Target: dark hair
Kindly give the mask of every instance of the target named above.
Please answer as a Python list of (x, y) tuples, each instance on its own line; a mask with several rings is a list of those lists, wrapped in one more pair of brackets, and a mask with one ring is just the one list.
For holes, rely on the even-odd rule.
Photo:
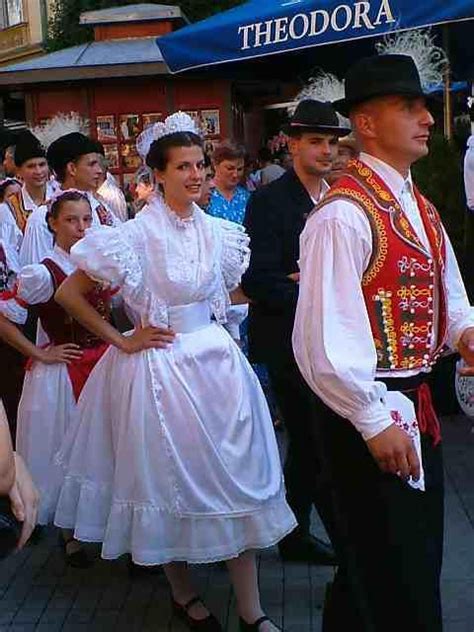
[(90, 201), (85, 193), (75, 190), (67, 190), (55, 197), (49, 206), (46, 216), (46, 221), (50, 232), (54, 233), (50, 225), (50, 219), (56, 219), (59, 217), (63, 204), (67, 202), (86, 201), (90, 208)]
[(245, 159), (246, 155), (246, 152), (244, 147), (230, 140), (224, 140), (216, 146), (212, 155), (212, 160), (215, 165), (219, 164), (225, 160), (230, 160)]
[(15, 178), (7, 178), (1, 182), (0, 183), (0, 202), (4, 202), (5, 193), (7, 188), (11, 185), (16, 184), (21, 186), (21, 182)]
[(146, 160), (147, 167), (161, 171), (165, 171), (169, 158), (169, 152), (171, 148), (199, 146), (202, 150), (203, 144), (202, 139), (196, 134), (192, 132), (177, 132), (167, 135), (153, 142), (147, 155)]
[(259, 160), (263, 162), (267, 162), (272, 161), (273, 157), (272, 153), (268, 147), (261, 147), (258, 152), (258, 156)]
[(68, 163), (59, 165), (55, 167), (54, 172), (55, 175), (57, 179), (60, 183), (62, 183), (66, 180), (67, 172), (67, 167), (70, 162), (77, 164), (78, 161), (81, 156), (77, 157), (79, 158), (69, 161)]

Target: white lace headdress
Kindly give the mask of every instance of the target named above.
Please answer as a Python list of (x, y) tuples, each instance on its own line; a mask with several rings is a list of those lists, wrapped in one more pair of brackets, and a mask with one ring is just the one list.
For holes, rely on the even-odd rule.
[(188, 132), (201, 135), (200, 131), (192, 117), (181, 110), (167, 117), (163, 122), (158, 122), (148, 127), (137, 137), (136, 147), (139, 154), (144, 161), (149, 152), (151, 146), (154, 141), (168, 135), (180, 132)]
[(434, 35), (430, 29), (418, 29), (385, 36), (382, 41), (375, 45), (376, 50), (379, 55), (392, 54), (401, 54), (410, 56), (414, 61), (419, 73), (422, 86), (425, 91), (442, 83), (444, 78), (444, 73), (449, 63), (448, 59), (444, 50), (435, 44)]

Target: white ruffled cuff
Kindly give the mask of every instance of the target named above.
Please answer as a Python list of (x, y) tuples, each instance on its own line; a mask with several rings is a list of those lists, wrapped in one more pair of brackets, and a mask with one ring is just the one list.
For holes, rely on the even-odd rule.
[(242, 276), (249, 266), (250, 258), (249, 238), (243, 226), (225, 220), (221, 220), (221, 227), (223, 231), (223, 239), (221, 261), (222, 273), (227, 290), (231, 291), (237, 287), (240, 283)]

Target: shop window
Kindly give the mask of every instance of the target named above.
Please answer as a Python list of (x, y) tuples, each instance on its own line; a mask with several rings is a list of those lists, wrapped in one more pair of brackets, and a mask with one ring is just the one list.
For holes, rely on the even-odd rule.
[(3, 29), (22, 23), (24, 20), (23, 5), (22, 0), (0, 0), (0, 28)]

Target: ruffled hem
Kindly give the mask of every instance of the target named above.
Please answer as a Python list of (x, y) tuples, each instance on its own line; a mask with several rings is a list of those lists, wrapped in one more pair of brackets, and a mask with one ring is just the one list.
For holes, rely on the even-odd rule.
[(141, 565), (159, 565), (175, 561), (185, 561), (196, 564), (217, 562), (233, 558), (247, 550), (268, 548), (276, 544), (296, 527), (296, 521), (286, 502), (283, 492), (277, 497), (262, 503), (261, 509), (248, 514), (234, 517), (224, 516), (180, 517), (150, 503), (111, 501), (110, 487), (71, 477), (67, 477), (62, 489), (54, 522), (58, 527), (73, 529), (75, 538), (85, 542), (102, 542), (102, 558), (115, 559), (126, 553), (130, 553), (134, 562)]

